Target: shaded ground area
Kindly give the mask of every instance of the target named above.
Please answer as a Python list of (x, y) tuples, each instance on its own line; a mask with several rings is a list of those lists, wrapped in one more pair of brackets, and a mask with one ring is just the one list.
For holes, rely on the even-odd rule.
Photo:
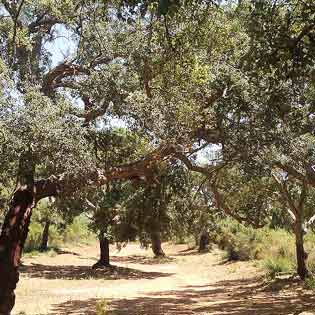
[(264, 284), (259, 271), (252, 264), (244, 262), (230, 263), (222, 263), (221, 254), (215, 250), (210, 253), (200, 254), (192, 250), (187, 251), (185, 246), (165, 245), (165, 251), (173, 257), (169, 259), (157, 260), (153, 258), (150, 251), (141, 250), (137, 245), (131, 244), (123, 251), (118, 253), (112, 248), (113, 263), (120, 266), (114, 268), (94, 271), (89, 268), (94, 262), (97, 255), (98, 246), (78, 248), (70, 252), (66, 250), (55, 257), (47, 257), (43, 256), (25, 259), (22, 274), (20, 286), (17, 291), (17, 305), (14, 315), (20, 311), (25, 311), (27, 315), (43, 314), (56, 315), (96, 315), (96, 304), (105, 299), (109, 305), (108, 315), (209, 315), (287, 315), (298, 314), (303, 311), (315, 309), (315, 297), (314, 292), (303, 290), (300, 282), (287, 279), (268, 285)]
[[(156, 293), (151, 295), (133, 299), (122, 299), (114, 300), (111, 304), (111, 310), (108, 314), (115, 315), (145, 315), (149, 314), (160, 315), (170, 314), (171, 315), (211, 314), (252, 315), (269, 315), (298, 314), (303, 311), (308, 310), (313, 310), (315, 307), (315, 297), (309, 294), (282, 296), (277, 293), (270, 294), (261, 289), (261, 285), (255, 281), (239, 280), (233, 280), (229, 281), (221, 281), (217, 283), (215, 288), (208, 286), (196, 286), (188, 287), (184, 290), (174, 291), (165, 291), (158, 293), (158, 298)], [(55, 306), (53, 314), (88, 314), (93, 315), (97, 314), (93, 310), (98, 301), (97, 299), (90, 299), (85, 301), (75, 300), (69, 301)], [(198, 305), (204, 303), (209, 305), (198, 307)]]
[(173, 275), (169, 273), (153, 272), (146, 272), (136, 269), (116, 266), (112, 266), (107, 268), (101, 269), (91, 269), (91, 266), (87, 266), (83, 265), (80, 266), (76, 265), (54, 265), (56, 266), (32, 263), (32, 265), (22, 266), (20, 270), (22, 275), (24, 274), (30, 278), (58, 279), (66, 280), (103, 279), (111, 280), (120, 279), (152, 279), (160, 277), (167, 277)]
[(142, 264), (147, 265), (166, 264), (176, 260), (174, 259), (176, 258), (168, 257), (163, 257), (159, 258), (151, 257), (140, 255), (134, 255), (130, 256), (124, 256), (126, 257), (118, 256), (113, 256), (112, 255), (111, 260), (114, 264), (116, 262), (121, 263), (125, 263)]

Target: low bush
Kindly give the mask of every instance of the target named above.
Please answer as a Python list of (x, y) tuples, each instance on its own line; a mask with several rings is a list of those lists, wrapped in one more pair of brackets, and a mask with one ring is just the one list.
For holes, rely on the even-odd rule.
[(275, 257), (273, 258), (269, 257), (263, 261), (263, 266), (266, 271), (266, 276), (271, 279), (273, 279), (278, 275), (284, 273), (290, 273), (294, 272), (295, 268), (295, 266), (293, 262), (287, 257)]
[[(88, 226), (87, 220), (83, 217), (79, 216), (80, 217), (75, 218), (73, 222), (66, 227), (65, 229), (61, 230), (55, 225), (52, 224), (49, 229), (49, 243), (50, 255), (53, 255), (59, 247), (60, 247), (64, 244), (70, 244), (68, 243), (76, 244), (88, 243), (92, 240), (95, 240), (95, 235), (89, 231)], [(34, 221), (30, 224), (30, 228), (27, 240), (25, 244), (24, 251), (33, 255), (39, 250), (41, 243), (44, 225), (38, 222)]]
[(305, 289), (310, 290), (315, 290), (315, 278), (311, 276), (311, 277), (306, 278), (304, 284)]
[(83, 216), (77, 216), (73, 221), (65, 230), (63, 234), (63, 239), (62, 239), (64, 243), (87, 243), (91, 241), (91, 239), (95, 239), (95, 238), (94, 234), (89, 231), (88, 227), (88, 223), (87, 219)]
[[(261, 244), (261, 236), (257, 231), (252, 228), (246, 227), (232, 220), (223, 220), (220, 226), (220, 231), (214, 237), (214, 242), (218, 244), (219, 248), (220, 248), (226, 251), (226, 258), (229, 260), (243, 260), (258, 259), (261, 249), (260, 242)], [(211, 237), (213, 240), (213, 233)]]
[(41, 224), (37, 222), (33, 222), (30, 226), (30, 227), (27, 240), (24, 247), (24, 251), (27, 252), (31, 252), (39, 249), (41, 243), (42, 233), (43, 228), (42, 228)]
[(100, 300), (102, 301), (97, 302), (96, 307), (96, 315), (107, 315), (108, 313), (108, 304), (106, 300), (104, 299)]
[[(256, 229), (242, 225), (231, 219), (225, 219), (220, 222), (218, 230), (212, 232), (211, 237), (212, 241), (225, 251), (225, 258), (229, 260), (261, 260), (262, 266), (266, 271), (268, 277), (273, 278), (282, 273), (294, 273), (296, 269), (295, 239), (293, 234), (283, 229), (271, 229), (267, 227), (260, 229)], [(313, 276), (315, 273), (315, 253), (314, 249), (315, 239), (315, 233), (309, 232), (305, 237), (305, 246), (306, 250), (309, 254), (308, 261), (308, 267)]]

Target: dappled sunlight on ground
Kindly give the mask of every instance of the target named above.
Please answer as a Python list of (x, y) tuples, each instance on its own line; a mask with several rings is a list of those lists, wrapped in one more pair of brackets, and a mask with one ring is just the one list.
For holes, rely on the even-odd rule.
[(107, 299), (110, 311), (108, 315), (188, 315), (192, 314), (201, 315), (211, 314), (216, 315), (288, 315), (315, 308), (315, 296), (308, 291), (303, 290), (299, 282), (288, 279), (271, 286), (264, 284), (259, 270), (250, 263), (245, 262), (227, 263), (222, 262), (221, 253), (215, 250), (210, 253), (199, 254), (196, 250), (187, 250), (186, 246), (165, 244), (165, 250), (171, 257), (163, 259), (153, 259), (150, 251), (146, 251), (131, 243), (121, 253), (111, 248), (113, 267), (97, 270), (90, 269), (97, 256), (98, 245), (81, 247), (70, 250), (65, 250), (54, 257), (42, 256), (24, 259), (21, 271), (21, 280), (17, 292), (17, 302), (14, 314), (24, 310), (27, 315), (43, 314), (56, 315), (68, 314), (75, 315), (83, 315), (96, 314), (95, 310), (97, 302)]

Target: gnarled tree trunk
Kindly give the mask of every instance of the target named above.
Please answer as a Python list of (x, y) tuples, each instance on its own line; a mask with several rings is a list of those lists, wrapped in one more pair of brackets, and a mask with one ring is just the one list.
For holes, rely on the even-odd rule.
[(151, 243), (153, 254), (154, 252), (155, 257), (164, 257), (165, 255), (165, 254), (162, 248), (162, 245), (160, 232), (151, 232)]
[(100, 258), (98, 262), (91, 267), (94, 269), (104, 267), (109, 267), (110, 265), (109, 245), (110, 243), (107, 237), (106, 238), (103, 234), (99, 236), (100, 252)]
[(207, 250), (209, 243), (209, 236), (208, 232), (204, 231), (203, 231), (200, 236), (199, 245), (199, 252), (203, 252)]
[(23, 248), (28, 232), (32, 210), (35, 205), (33, 191), (25, 189), (24, 190), (20, 189), (14, 193), (10, 206), (3, 225), (0, 240), (0, 315), (10, 315), (12, 309), (15, 303), (15, 296), (14, 291), (19, 280), (19, 273), (18, 269)]
[(42, 238), (41, 242), (40, 251), (47, 251), (48, 249), (49, 232), (49, 228), (51, 223), (50, 222), (48, 219), (45, 223), (44, 230), (43, 228)]
[(307, 258), (307, 253), (305, 252), (304, 245), (304, 241), (303, 230), (302, 221), (298, 218), (295, 223), (294, 229), (295, 235), (296, 250), (297, 264), (297, 272), (300, 278), (303, 280), (307, 277), (309, 273), (307, 267), (307, 262), (306, 264)]

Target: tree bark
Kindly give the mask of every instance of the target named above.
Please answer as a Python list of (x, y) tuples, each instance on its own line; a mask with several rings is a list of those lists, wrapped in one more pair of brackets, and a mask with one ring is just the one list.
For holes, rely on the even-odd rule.
[(297, 264), (297, 272), (300, 278), (303, 280), (307, 277), (309, 273), (307, 267), (306, 260), (307, 262), (307, 254), (304, 249), (304, 240), (302, 222), (301, 220), (297, 219), (295, 223), (294, 231), (295, 233), (296, 250)]
[(40, 249), (40, 251), (47, 251), (48, 249), (49, 232), (49, 228), (51, 223), (50, 222), (48, 219), (45, 223), (45, 224), (42, 235), (42, 239)]
[(15, 296), (14, 291), (19, 280), (19, 273), (18, 269), (22, 252), (28, 231), (33, 207), (34, 207), (34, 196), (31, 191), (26, 189), (24, 190), (20, 189), (14, 193), (8, 212), (6, 215), (0, 238), (0, 274), (1, 278), (0, 285), (0, 315), (10, 315), (15, 303)]
[(165, 257), (165, 254), (162, 248), (162, 245), (160, 232), (152, 232), (151, 235), (151, 242), (152, 250), (156, 258), (157, 257)]
[(99, 237), (100, 251), (100, 258), (98, 262), (91, 267), (94, 269), (104, 267), (109, 267), (110, 265), (109, 245), (109, 240), (103, 235)]
[(199, 252), (203, 252), (207, 250), (207, 246), (209, 245), (209, 234), (205, 231), (203, 231), (200, 236), (199, 245)]

